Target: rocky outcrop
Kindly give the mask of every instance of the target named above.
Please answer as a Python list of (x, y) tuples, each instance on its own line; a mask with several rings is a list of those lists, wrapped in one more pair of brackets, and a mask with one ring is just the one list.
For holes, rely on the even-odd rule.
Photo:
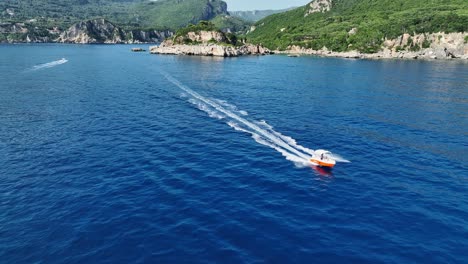
[(161, 44), (160, 46), (156, 46), (150, 47), (150, 53), (155, 54), (178, 55), (186, 55), (205, 56), (228, 57), (234, 57), (246, 55), (264, 55), (271, 54), (270, 50), (258, 45), (254, 45), (248, 44), (237, 47), (235, 46), (228, 46), (216, 44), (205, 44), (191, 45), (181, 44), (169, 45)]
[(164, 39), (173, 35), (173, 33), (169, 31), (140, 31), (138, 30), (126, 31), (116, 26), (112, 23), (104, 19), (95, 19), (77, 23), (61, 34), (59, 38), (55, 41), (62, 43), (94, 44), (99, 43), (104, 44), (139, 43), (152, 43), (161, 41)]
[(420, 56), (428, 56), (438, 58), (461, 58), (468, 55), (468, 33), (449, 33), (437, 32), (439, 33), (423, 34), (414, 34), (416, 35), (405, 34), (395, 39), (385, 40), (383, 44), (383, 53), (413, 53)]
[(322, 13), (330, 11), (332, 7), (332, 0), (315, 0), (309, 4), (309, 7), (304, 16), (306, 17), (311, 14), (316, 13)]
[(238, 45), (237, 38), (233, 35), (226, 34), (223, 32), (214, 30), (210, 31), (206, 30), (202, 30), (198, 31), (192, 31), (185, 33), (187, 34), (177, 36), (172, 39), (165, 40), (161, 45), (150, 47), (150, 53), (155, 54), (190, 55), (203, 56), (232, 57), (246, 55), (264, 55), (272, 53), (269, 50), (259, 45), (246, 44)]
[(230, 45), (229, 41), (224, 33), (219, 31), (201, 31), (197, 32), (189, 32), (184, 36), (180, 36), (176, 38), (175, 42), (178, 43), (183, 43), (183, 42), (188, 40), (191, 42), (201, 43), (216, 42), (229, 43)]
[(405, 34), (395, 39), (385, 40), (381, 50), (376, 53), (369, 54), (356, 51), (340, 52), (334, 52), (329, 50), (325, 47), (319, 50), (307, 49), (297, 46), (290, 46), (287, 51), (275, 51), (275, 53), (296, 54), (303, 54), (333, 57), (353, 58), (376, 59), (459, 59), (468, 60), (468, 33), (440, 33), (422, 34), (417, 34), (413, 35)]

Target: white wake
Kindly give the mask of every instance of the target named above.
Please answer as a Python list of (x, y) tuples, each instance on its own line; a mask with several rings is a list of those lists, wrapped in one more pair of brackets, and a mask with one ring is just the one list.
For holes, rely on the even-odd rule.
[(59, 65), (64, 64), (68, 62), (68, 60), (64, 58), (63, 58), (59, 60), (46, 63), (33, 66), (33, 67), (29, 70), (34, 71), (42, 69), (51, 68)]
[[(310, 157), (314, 154), (314, 150), (305, 147), (298, 144), (295, 139), (275, 131), (273, 127), (263, 120), (259, 121), (253, 121), (248, 119), (248, 113), (225, 101), (216, 99), (209, 99), (199, 94), (177, 80), (167, 73), (162, 72), (166, 79), (184, 91), (184, 97), (187, 93), (191, 98), (187, 100), (199, 109), (205, 112), (211, 117), (225, 120), (228, 125), (237, 131), (250, 134), (256, 142), (274, 149), (283, 155), (286, 159), (291, 161), (301, 167), (311, 165), (318, 165), (310, 161)], [(348, 162), (340, 157), (341, 159), (336, 161)]]

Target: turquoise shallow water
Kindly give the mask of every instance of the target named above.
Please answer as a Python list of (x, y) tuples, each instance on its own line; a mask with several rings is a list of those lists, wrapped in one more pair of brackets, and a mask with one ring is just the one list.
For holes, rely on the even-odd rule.
[[(468, 160), (467, 156), (468, 98), (468, 64), (456, 62), (394, 61), (369, 61), (309, 57), (291, 58), (284, 56), (248, 57), (230, 59), (166, 56), (130, 53), (130, 46), (20, 45), (2, 45), (0, 51), (0, 262), (9, 263), (155, 263), (343, 263), (462, 263), (468, 261)], [(308, 149), (329, 149), (351, 162), (338, 164), (331, 173), (302, 163)]]

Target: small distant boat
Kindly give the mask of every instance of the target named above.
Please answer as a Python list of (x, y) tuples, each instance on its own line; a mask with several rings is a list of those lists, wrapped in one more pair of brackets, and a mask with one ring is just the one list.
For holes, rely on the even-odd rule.
[(329, 151), (321, 149), (317, 150), (316, 150), (310, 160), (311, 162), (316, 164), (321, 167), (328, 168), (332, 168), (335, 166), (336, 162), (333, 158), (332, 153)]
[(145, 49), (141, 48), (132, 48), (131, 51), (134, 52), (142, 52), (147, 51)]
[(300, 55), (296, 54), (289, 54), (286, 56), (291, 57), (300, 57)]

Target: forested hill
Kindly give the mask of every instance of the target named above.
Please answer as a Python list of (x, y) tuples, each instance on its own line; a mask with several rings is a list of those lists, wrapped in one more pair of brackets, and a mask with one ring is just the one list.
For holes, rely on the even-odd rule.
[(336, 51), (356, 50), (369, 53), (376, 52), (382, 45), (385, 39), (392, 39), (407, 33), (412, 34), (442, 32), (468, 32), (468, 0), (330, 0), (316, 0), (307, 5), (284, 13), (272, 15), (255, 23), (256, 29), (247, 35), (249, 40), (257, 43), (261, 43), (272, 49), (286, 49), (290, 46), (295, 45), (318, 50), (324, 47)]
[(142, 0), (4, 0), (0, 2), (0, 22), (32, 22), (36, 23), (40, 26), (56, 26), (64, 28), (83, 20), (98, 18), (103, 18), (116, 23), (125, 28), (133, 28), (172, 29), (174, 30), (190, 23), (196, 23), (201, 20), (209, 20), (214, 18), (219, 15), (227, 15), (227, 7), (226, 3), (220, 0), (160, 0), (156, 1)]

